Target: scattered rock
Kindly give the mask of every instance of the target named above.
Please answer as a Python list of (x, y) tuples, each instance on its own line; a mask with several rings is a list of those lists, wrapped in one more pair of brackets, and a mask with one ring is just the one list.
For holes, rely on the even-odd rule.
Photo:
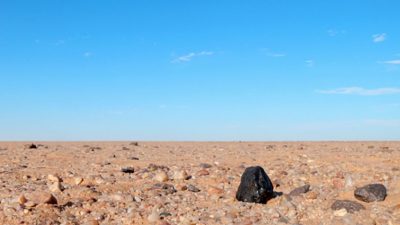
[(208, 170), (204, 169), (201, 170), (196, 173), (197, 176), (205, 176), (209, 175), (209, 174)]
[(341, 217), (345, 216), (347, 214), (347, 210), (345, 208), (341, 208), (343, 209), (335, 210), (333, 214), (336, 216)]
[(201, 163), (199, 166), (204, 169), (207, 169), (212, 167), (212, 165), (207, 163)]
[(165, 182), (169, 180), (169, 178), (166, 172), (162, 171), (158, 172), (154, 177), (154, 181), (155, 180), (159, 182)]
[(213, 195), (220, 195), (224, 193), (224, 190), (223, 189), (212, 186), (210, 188), (209, 186), (208, 192), (207, 190), (208, 194)]
[(50, 173), (47, 177), (48, 180), (52, 182), (61, 182), (61, 180), (58, 176), (51, 174)]
[(38, 148), (37, 145), (36, 145), (32, 143), (33, 144), (28, 145), (28, 148), (31, 149), (37, 149)]
[(358, 188), (354, 191), (354, 197), (361, 201), (367, 202), (384, 201), (386, 197), (387, 193), (385, 186), (381, 184), (369, 184), (362, 187)]
[(134, 173), (135, 171), (133, 167), (123, 167), (125, 168), (121, 168), (121, 172), (126, 173)]
[(151, 187), (153, 188), (151, 189), (156, 190), (160, 190), (166, 194), (172, 194), (176, 192), (177, 192), (174, 186), (170, 184), (161, 183), (157, 183)]
[(337, 200), (331, 205), (331, 209), (334, 210), (347, 209), (345, 210), (349, 213), (353, 213), (361, 210), (365, 210), (365, 207), (361, 204), (357, 202), (349, 200)]
[(294, 196), (298, 196), (302, 194), (307, 193), (310, 189), (310, 185), (306, 184), (308, 185), (306, 185), (296, 188), (289, 193), (289, 195), (293, 197)]
[(137, 157), (129, 157), (130, 160), (139, 160), (139, 158)]
[(52, 194), (43, 192), (35, 192), (37, 193), (33, 193), (29, 199), (31, 201), (37, 204), (57, 204), (57, 200)]
[(62, 187), (60, 183), (61, 182), (56, 182), (54, 183), (49, 185), (49, 190), (52, 192), (62, 192)]
[(193, 192), (200, 192), (200, 189), (199, 189), (193, 185), (190, 184), (187, 186), (187, 190)]
[(241, 178), (241, 182), (238, 189), (236, 194), (236, 198), (238, 201), (249, 202), (262, 203), (264, 204), (270, 199), (274, 197), (273, 187), (272, 183), (262, 167), (258, 166), (253, 167), (248, 167), (244, 172)]
[(175, 180), (187, 180), (189, 177), (186, 171), (184, 170), (179, 170), (175, 172), (173, 178)]
[(153, 223), (157, 222), (159, 219), (159, 214), (158, 216), (157, 212), (153, 211), (147, 218), (148, 222)]
[(74, 183), (75, 185), (79, 185), (83, 182), (83, 178), (79, 177), (75, 177), (77, 178), (74, 178)]
[(19, 196), (18, 201), (18, 203), (22, 205), (26, 203), (28, 201), (24, 195), (20, 195), (22, 196)]
[(137, 142), (132, 142), (128, 145), (137, 146), (139, 146), (139, 143)]

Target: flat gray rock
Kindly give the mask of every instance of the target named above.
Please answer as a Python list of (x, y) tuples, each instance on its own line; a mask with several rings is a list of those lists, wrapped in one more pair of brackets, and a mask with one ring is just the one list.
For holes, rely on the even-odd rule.
[(334, 210), (346, 209), (348, 213), (353, 213), (361, 210), (365, 210), (365, 207), (361, 204), (357, 202), (349, 200), (337, 200), (332, 204), (331, 209)]

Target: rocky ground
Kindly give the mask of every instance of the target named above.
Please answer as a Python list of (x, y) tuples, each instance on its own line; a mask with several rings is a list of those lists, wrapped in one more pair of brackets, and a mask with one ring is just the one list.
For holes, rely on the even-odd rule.
[[(301, 224), (305, 225), (322, 224), (400, 224), (400, 142), (305, 142), (251, 143), (247, 142), (207, 143), (118, 142), (74, 143), (13, 143), (1, 142), (0, 147), (0, 224), (143, 224)], [(246, 167), (260, 165), (271, 179), (274, 189), (274, 197), (265, 204), (248, 203), (237, 201), (235, 197), (243, 173)], [(387, 197), (379, 200), (382, 196), (371, 196), (364, 190), (357, 190), (358, 198), (354, 194), (356, 189), (369, 184), (382, 184), (387, 192)], [(366, 202), (365, 198), (370, 198), (374, 201)], [(383, 186), (372, 186), (378, 188)]]

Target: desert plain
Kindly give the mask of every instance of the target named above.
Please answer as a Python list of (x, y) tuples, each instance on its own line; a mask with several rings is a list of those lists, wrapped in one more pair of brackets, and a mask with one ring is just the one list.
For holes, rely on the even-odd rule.
[[(400, 224), (400, 142), (33, 142), (0, 142), (0, 225), (23, 224), (83, 224), (92, 225), (157, 224), (161, 225), (176, 224), (298, 224), (307, 225), (332, 224), (393, 225)], [(276, 195), (265, 204), (251, 203), (238, 201), (235, 196), (244, 170), (251, 166), (262, 166), (272, 182)], [(369, 184), (383, 184), (388, 194), (384, 200), (367, 202), (355, 198), (354, 193), (356, 189)], [(340, 206), (340, 200), (348, 200), (356, 206)]]

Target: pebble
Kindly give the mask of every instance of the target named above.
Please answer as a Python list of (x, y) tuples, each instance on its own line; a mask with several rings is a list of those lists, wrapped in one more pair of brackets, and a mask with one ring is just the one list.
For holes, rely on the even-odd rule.
[(159, 172), (155, 175), (154, 180), (158, 181), (159, 182), (165, 182), (169, 180), (169, 178), (166, 172), (162, 171)]
[(147, 218), (147, 219), (150, 223), (154, 223), (158, 221), (159, 220), (159, 216), (154, 210)]
[(209, 175), (209, 171), (205, 169), (201, 169), (203, 170), (199, 170), (196, 174), (198, 176), (205, 176)]
[(354, 197), (361, 201), (367, 202), (384, 201), (386, 197), (387, 193), (386, 188), (384, 185), (380, 184), (369, 184), (362, 187), (358, 188), (354, 191)]
[(173, 178), (175, 180), (187, 180), (189, 177), (186, 171), (184, 170), (177, 170), (179, 171), (175, 171)]
[(24, 195), (20, 195), (22, 196), (19, 196), (18, 201), (18, 203), (22, 205), (26, 203), (28, 201)]
[(123, 167), (125, 168), (121, 168), (121, 172), (126, 173), (134, 173), (135, 171), (133, 167)]
[(193, 185), (190, 184), (187, 186), (187, 190), (193, 192), (200, 192), (200, 189), (199, 189)]
[(57, 204), (57, 200), (52, 194), (44, 192), (34, 192), (29, 199), (31, 201), (37, 204)]
[(48, 180), (52, 182), (61, 182), (61, 179), (59, 177), (52, 174), (49, 174), (47, 177)]
[(62, 187), (60, 183), (61, 182), (56, 182), (54, 183), (49, 185), (49, 190), (52, 192), (62, 192)]
[(310, 189), (310, 185), (306, 184), (308, 185), (306, 185), (296, 188), (289, 193), (289, 195), (293, 197), (294, 196), (298, 196), (302, 194), (307, 193)]
[(79, 185), (83, 182), (83, 178), (79, 177), (75, 177), (77, 178), (74, 178), (74, 183), (75, 185)]
[(345, 216), (347, 214), (347, 210), (345, 208), (341, 208), (343, 209), (335, 210), (333, 214), (336, 216), (341, 217)]
[(215, 195), (220, 195), (224, 193), (224, 190), (223, 189), (212, 186), (210, 187), (209, 187), (208, 191), (207, 189), (208, 194)]
[(354, 201), (348, 200), (337, 200), (331, 205), (331, 209), (335, 210), (346, 209), (348, 213), (353, 213), (361, 210), (365, 210), (365, 207), (359, 203)]

